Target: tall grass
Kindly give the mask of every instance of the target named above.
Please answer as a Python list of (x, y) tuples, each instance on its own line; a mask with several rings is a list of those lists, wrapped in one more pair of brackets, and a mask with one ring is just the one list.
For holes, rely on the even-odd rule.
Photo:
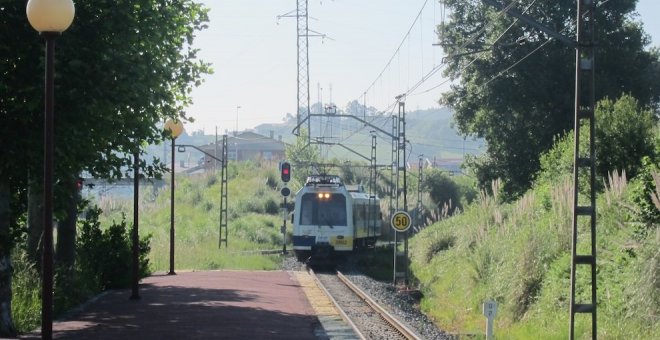
[[(276, 269), (280, 263), (277, 255), (262, 255), (257, 251), (269, 249), (281, 249), (282, 237), (280, 230), (282, 223), (279, 205), (282, 199), (276, 184), (276, 168), (264, 167), (253, 163), (231, 164), (228, 175), (228, 236), (227, 247), (219, 242), (220, 222), (220, 187), (221, 181), (219, 172), (188, 176), (179, 174), (175, 177), (175, 215), (174, 219), (175, 235), (175, 270), (239, 269)], [(161, 190), (144, 192), (140, 198), (140, 221), (139, 227), (141, 235), (152, 235), (151, 243), (152, 249), (149, 259), (154, 271), (169, 271), (170, 237), (170, 186), (166, 185)], [(110, 200), (102, 202), (109, 210), (104, 212), (105, 219), (110, 220), (116, 218), (117, 211), (131, 212), (131, 201), (118, 202)]]
[[(495, 195), (483, 192), (474, 203), (466, 207), (464, 213), (442, 220), (423, 230), (411, 240), (412, 269), (425, 295), (420, 307), (436, 320), (440, 327), (459, 334), (484, 334), (485, 320), (481, 312), (481, 305), (485, 300), (494, 299), (500, 304), (496, 321), (496, 337), (511, 339), (547, 338), (552, 339), (567, 337), (570, 279), (570, 247), (572, 188), (568, 179), (559, 179), (550, 184), (539, 186), (514, 203), (502, 204)], [(658, 265), (660, 257), (659, 244), (660, 236), (639, 240), (634, 239), (626, 177), (615, 173), (610, 176), (604, 193), (598, 200), (598, 279), (599, 337), (649, 339), (660, 332), (658, 320)], [(587, 271), (578, 271), (577, 297), (583, 301), (588, 299), (589, 276)], [(576, 330), (579, 338), (590, 336), (590, 318), (579, 316)], [(497, 183), (491, 192), (497, 193)]]
[(33, 329), (40, 324), (41, 316), (41, 283), (38, 272), (34, 266), (27, 258), (26, 254), (21, 249), (15, 249), (12, 253), (12, 263), (13, 267), (12, 284), (12, 316), (16, 329), (20, 331), (27, 331)]

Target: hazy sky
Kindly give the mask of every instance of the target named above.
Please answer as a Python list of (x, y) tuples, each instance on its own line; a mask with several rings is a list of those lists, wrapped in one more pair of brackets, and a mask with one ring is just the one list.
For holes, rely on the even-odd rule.
[[(357, 100), (362, 104), (366, 93), (366, 104), (384, 110), (396, 101), (394, 97), (413, 87), (423, 78), (427, 78), (406, 100), (407, 110), (437, 107), (438, 94), (447, 88), (440, 70), (429, 77), (424, 77), (442, 63), (443, 51), (433, 44), (438, 42), (434, 29), (443, 19), (443, 7), (435, 0), (309, 0), (309, 28), (328, 37), (309, 37), (310, 103), (332, 101), (342, 108), (350, 101)], [(279, 123), (287, 112), (295, 114), (297, 103), (297, 42), (295, 17), (277, 17), (288, 13), (295, 15), (296, 0), (199, 0), (211, 9), (209, 28), (199, 33), (194, 45), (201, 49), (200, 58), (213, 64), (214, 74), (205, 77), (205, 82), (192, 93), (194, 103), (186, 112), (197, 121), (186, 125), (186, 130), (190, 132), (201, 129), (211, 135), (217, 126), (219, 132), (241, 130), (266, 122)], [(638, 0), (638, 11), (647, 33), (651, 35), (654, 46), (660, 46), (660, 0)], [(413, 25), (414, 20), (421, 11), (420, 19)]]

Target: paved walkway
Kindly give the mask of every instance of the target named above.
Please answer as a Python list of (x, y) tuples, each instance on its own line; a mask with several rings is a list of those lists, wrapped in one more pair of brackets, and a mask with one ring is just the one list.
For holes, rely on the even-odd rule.
[[(175, 275), (157, 275), (144, 279), (140, 285), (140, 300), (130, 300), (130, 290), (117, 290), (104, 294), (64, 320), (54, 322), (52, 335), (57, 339), (183, 339), (317, 339), (325, 337), (321, 324), (294, 274), (282, 271), (263, 271), (259, 272), (237, 271), (210, 271), (206, 272), (182, 272)], [(41, 334), (31, 334), (22, 338), (38, 338)]]

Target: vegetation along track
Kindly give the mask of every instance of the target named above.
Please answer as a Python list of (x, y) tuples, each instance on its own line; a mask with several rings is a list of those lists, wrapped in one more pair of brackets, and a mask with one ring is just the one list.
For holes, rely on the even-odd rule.
[(369, 297), (343, 275), (339, 272), (334, 270), (330, 271), (320, 271), (316, 273), (310, 268), (310, 273), (314, 276), (320, 286), (327, 294), (362, 339), (422, 339), (417, 335)]

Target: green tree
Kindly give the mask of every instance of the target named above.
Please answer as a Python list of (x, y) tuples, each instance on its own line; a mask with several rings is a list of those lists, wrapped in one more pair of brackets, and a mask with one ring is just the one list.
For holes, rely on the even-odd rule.
[[(615, 101), (606, 98), (598, 102), (596, 106), (596, 166), (597, 176), (601, 177), (596, 181), (601, 184), (612, 171), (626, 172), (627, 178), (637, 177), (644, 165), (643, 160), (649, 163), (657, 163), (659, 159), (655, 145), (657, 141), (656, 133), (657, 129), (657, 123), (651, 110), (639, 107), (637, 100), (629, 95), (624, 95)], [(552, 148), (546, 152), (540, 157), (541, 171), (537, 180), (543, 182), (550, 183), (564, 176), (572, 174), (573, 168), (573, 152), (574, 138), (572, 130), (560, 138), (557, 138)], [(588, 149), (588, 129), (584, 128), (582, 132), (580, 149)]]
[[(526, 191), (539, 167), (538, 155), (551, 147), (555, 136), (571, 129), (573, 125), (575, 51), (541, 31), (519, 21), (480, 1), (445, 0), (445, 5), (450, 8), (451, 18), (444, 26), (439, 28), (441, 42), (448, 56), (445, 75), (457, 81), (440, 100), (454, 109), (456, 126), (462, 134), (485, 138), (488, 144), (487, 154), (471, 163), (479, 177), (482, 185), (497, 177), (505, 181), (504, 192), (514, 196)], [(637, 98), (642, 105), (657, 104), (660, 94), (660, 66), (658, 50), (644, 50), (650, 41), (639, 23), (632, 20), (637, 0), (599, 2), (595, 15), (597, 24), (596, 81), (596, 100), (606, 97), (618, 98), (624, 91)], [(537, 2), (521, 10), (541, 23), (571, 38), (575, 35), (575, 1), (571, 0)]]
[(597, 171), (602, 177), (614, 170), (625, 171), (629, 178), (636, 177), (642, 165), (642, 157), (648, 156), (657, 161), (654, 145), (655, 141), (654, 130), (656, 123), (653, 112), (649, 109), (641, 109), (636, 99), (629, 95), (624, 95), (615, 101), (605, 98), (598, 103), (596, 111), (596, 137)]
[(305, 129), (300, 129), (300, 133), (294, 144), (287, 145), (286, 150), (286, 157), (291, 162), (294, 167), (292, 171), (293, 177), (300, 183), (305, 183), (307, 177), (313, 173), (313, 166), (319, 162), (320, 157), (318, 149), (308, 143), (308, 131)]
[[(209, 65), (197, 59), (197, 50), (193, 47), (194, 33), (205, 28), (208, 20), (207, 9), (191, 0), (101, 0), (92, 2), (77, 2), (76, 16), (71, 27), (56, 40), (55, 67), (55, 183), (70, 183), (70, 178), (84, 171), (96, 177), (120, 178), (124, 167), (131, 167), (133, 149), (143, 141), (154, 143), (162, 140), (163, 135), (158, 125), (166, 117), (186, 118), (182, 109), (191, 103), (190, 92), (192, 87), (200, 84), (202, 75), (211, 71)], [(28, 174), (40, 174), (42, 163), (44, 42), (25, 20), (25, 1), (0, 0), (0, 87), (0, 132), (3, 144), (0, 167), (0, 177), (11, 182), (11, 197), (19, 197), (31, 181), (38, 188), (41, 182), (37, 175), (28, 180)], [(161, 162), (143, 162), (140, 170), (151, 177), (164, 170)], [(75, 189), (55, 186), (56, 202), (68, 202)], [(66, 206), (56, 206), (58, 217), (64, 221)], [(0, 244), (13, 244), (12, 240), (1, 239)], [(0, 304), (7, 302), (8, 298), (3, 294), (0, 298)], [(13, 211), (11, 216), (20, 216), (24, 211)], [(10, 237), (2, 233), (0, 238)]]
[(461, 208), (461, 199), (458, 186), (446, 173), (438, 169), (432, 169), (424, 173), (423, 186), (427, 191), (436, 208), (438, 209), (442, 209), (444, 205), (450, 206), (451, 210), (455, 208)]

